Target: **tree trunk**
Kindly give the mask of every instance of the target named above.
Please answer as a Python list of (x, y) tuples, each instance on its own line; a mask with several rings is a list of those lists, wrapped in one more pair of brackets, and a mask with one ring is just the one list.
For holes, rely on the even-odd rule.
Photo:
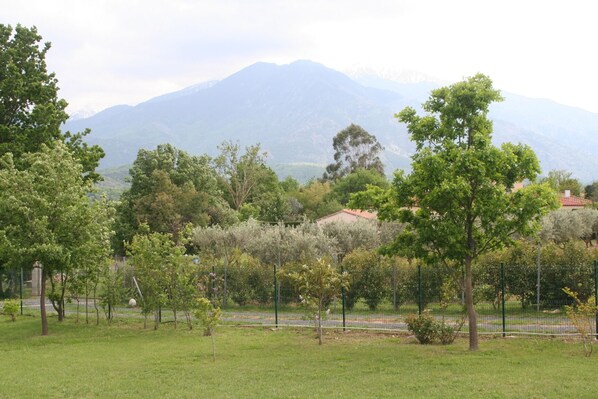
[(96, 284), (93, 289), (94, 297), (93, 299), (94, 307), (96, 314), (96, 325), (99, 325), (99, 309), (97, 305), (97, 299), (96, 301), (97, 294), (96, 296), (97, 288), (97, 284)]
[(216, 357), (215, 342), (214, 334), (210, 334), (211, 335), (212, 351), (212, 355), (214, 363), (216, 361)]
[(46, 287), (46, 277), (47, 279), (45, 268), (42, 267), (41, 285), (40, 290), (40, 311), (42, 327), (42, 336), (48, 335), (48, 323), (46, 309), (45, 305)]
[(478, 350), (477, 316), (474, 305), (473, 296), (472, 271), (472, 259), (468, 256), (465, 260), (465, 302), (468, 316), (469, 336), (469, 350), (474, 351)]
[(88, 283), (86, 280), (85, 287), (85, 318), (86, 324), (89, 324), (88, 313), (88, 304), (89, 294)]
[(322, 345), (322, 315), (323, 299), (321, 298), (319, 299), (318, 312), (318, 335), (319, 345)]
[(60, 273), (61, 279), (61, 287), (59, 303), (60, 312), (59, 310), (58, 320), (61, 322), (64, 320), (65, 316), (65, 297), (66, 285), (66, 281), (64, 273)]

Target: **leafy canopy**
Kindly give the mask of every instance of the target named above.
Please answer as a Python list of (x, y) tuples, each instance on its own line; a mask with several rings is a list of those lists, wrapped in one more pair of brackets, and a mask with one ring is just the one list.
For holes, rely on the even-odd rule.
[(324, 180), (336, 180), (348, 174), (355, 172), (358, 168), (374, 171), (383, 176), (384, 174), (384, 166), (378, 154), (384, 149), (376, 138), (358, 125), (352, 124), (338, 133), (333, 139), (333, 147), (335, 151), (334, 158), (335, 162), (328, 165), (324, 176)]
[(491, 143), (492, 123), (487, 117), (490, 103), (503, 100), (500, 93), (492, 87), (492, 82), (486, 75), (478, 74), (461, 82), (434, 90), (422, 108), (428, 114), (420, 117), (413, 108), (407, 107), (395, 116), (405, 124), (416, 146), (416, 152), (412, 157), (412, 174), (396, 172), (391, 189), (371, 188), (368, 192), (355, 194), (352, 201), (354, 207), (377, 209), (381, 220), (396, 220), (407, 224), (388, 250), (405, 256), (418, 258), (430, 263), (444, 262), (447, 266), (462, 265), (465, 273), (465, 300), (469, 321), (470, 349), (475, 350), (478, 346), (476, 315), (473, 302), (472, 263), (479, 255), (510, 244), (516, 235), (531, 235), (538, 229), (542, 215), (557, 206), (555, 194), (547, 185), (531, 185), (517, 191), (513, 190), (516, 182), (535, 180), (540, 171), (539, 163), (533, 151), (527, 145), (506, 143), (499, 148)]
[(9, 25), (0, 24), (0, 155), (12, 152), (16, 164), (20, 163), (20, 158), (24, 153), (41, 151), (42, 145), (53, 145), (57, 140), (65, 143), (82, 165), (86, 178), (96, 181), (100, 178), (94, 171), (104, 154), (103, 150), (98, 146), (90, 146), (83, 142), (83, 137), (88, 134), (89, 130), (79, 133), (61, 132), (60, 127), (69, 117), (65, 110), (68, 104), (64, 99), (58, 98), (58, 81), (54, 74), (47, 71), (45, 57), (51, 46), (48, 42), (41, 44), (42, 38), (35, 27), (29, 28), (18, 25), (14, 29)]

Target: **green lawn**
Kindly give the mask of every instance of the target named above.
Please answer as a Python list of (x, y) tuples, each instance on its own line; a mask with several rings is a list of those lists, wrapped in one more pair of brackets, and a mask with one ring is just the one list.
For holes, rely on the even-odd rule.
[(130, 320), (109, 326), (89, 326), (68, 320), (61, 325), (53, 317), (50, 322), (50, 336), (39, 337), (40, 323), (37, 317), (24, 316), (12, 324), (4, 315), (0, 320), (0, 398), (335, 398), (570, 398), (594, 398), (598, 396), (598, 356), (585, 359), (580, 342), (529, 338), (483, 339), (480, 352), (468, 353), (466, 339), (461, 339), (451, 346), (419, 346), (413, 338), (385, 334), (327, 331), (323, 347), (318, 346), (312, 330), (219, 327), (216, 334), (217, 360), (212, 362), (210, 337), (203, 337), (200, 330), (173, 329), (172, 324), (163, 324), (158, 331), (143, 330), (141, 320)]

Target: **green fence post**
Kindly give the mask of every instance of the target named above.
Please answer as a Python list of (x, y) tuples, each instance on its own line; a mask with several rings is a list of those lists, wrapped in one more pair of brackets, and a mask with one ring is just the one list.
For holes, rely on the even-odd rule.
[[(345, 290), (344, 286), (341, 286), (341, 292), (342, 312), (342, 319), (343, 331), (346, 331), (346, 303)], [(344, 267), (341, 263), (341, 275), (344, 274)]]
[(422, 285), (421, 264), (418, 264), (418, 311), (419, 315), (421, 315), (423, 311), (423, 300)]
[(506, 337), (506, 321), (505, 300), (505, 278), (504, 267), (504, 263), (501, 263), (501, 286), (502, 308), (502, 327), (503, 337)]
[(216, 302), (216, 281), (215, 266), (213, 263), (212, 268), (212, 291), (211, 296), (212, 294), (212, 301), (214, 305)]
[[(594, 267), (595, 287), (595, 304), (598, 305), (598, 260), (594, 260)], [(596, 323), (595, 327), (596, 331), (596, 336), (598, 339), (598, 313), (597, 313), (595, 318)]]
[(24, 281), (23, 274), (23, 269), (21, 266), (20, 273), (20, 314), (23, 315), (23, 279)]
[(275, 327), (278, 328), (278, 293), (277, 272), (277, 267), (275, 263), (273, 267), (274, 271), (274, 298), (275, 318)]

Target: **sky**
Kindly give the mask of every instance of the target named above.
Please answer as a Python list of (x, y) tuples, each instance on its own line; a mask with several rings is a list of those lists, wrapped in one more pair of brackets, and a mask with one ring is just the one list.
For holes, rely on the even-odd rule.
[(514, 0), (329, 0), (18, 0), (0, 0), (0, 24), (36, 26), (43, 39), (53, 44), (46, 58), (48, 68), (59, 80), (60, 96), (69, 102), (68, 112), (98, 111), (117, 104), (135, 105), (153, 97), (206, 81), (222, 79), (256, 62), (289, 63), (299, 59), (307, 59), (344, 72), (366, 69), (379, 72), (391, 77), (414, 77), (449, 84), (480, 72), (489, 76), (500, 90), (535, 98), (545, 98), (598, 113), (598, 21), (598, 2), (591, 0)]

